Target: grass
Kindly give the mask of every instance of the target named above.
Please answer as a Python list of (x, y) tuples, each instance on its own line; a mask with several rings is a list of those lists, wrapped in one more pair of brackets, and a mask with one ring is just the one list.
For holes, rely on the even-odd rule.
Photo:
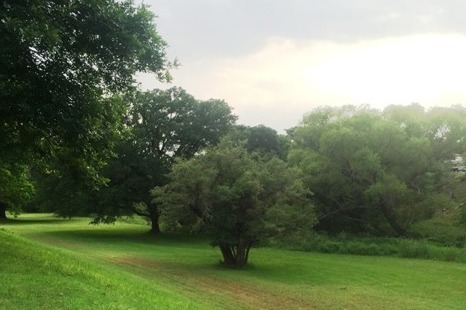
[(0, 293), (0, 309), (151, 309), (156, 305), (164, 309), (201, 309), (206, 307), (201, 304), (191, 301), (180, 293), (174, 292), (159, 284), (122, 271), (113, 265), (98, 264), (81, 256), (57, 249), (52, 249), (19, 237), (11, 233), (0, 230), (0, 267), (2, 271), (0, 275), (0, 282), (2, 286)]
[(148, 227), (129, 223), (119, 223), (108, 226), (88, 226), (89, 219), (62, 220), (42, 215), (25, 215), (0, 226), (0, 266), (2, 270), (0, 280), (3, 285), (0, 295), (0, 308), (11, 309), (39, 309), (43, 308), (80, 309), (166, 309), (174, 308), (198, 309), (463, 309), (466, 302), (466, 264), (387, 257), (375, 257), (311, 253), (268, 248), (254, 249), (250, 252), (252, 265), (242, 270), (225, 269), (217, 262), (221, 259), (219, 250), (210, 248), (206, 240), (170, 234), (159, 237), (153, 237), (147, 234)]

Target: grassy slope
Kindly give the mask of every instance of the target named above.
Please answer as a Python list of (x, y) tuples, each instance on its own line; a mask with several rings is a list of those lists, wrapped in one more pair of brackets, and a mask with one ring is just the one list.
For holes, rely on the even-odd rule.
[(209, 248), (206, 241), (179, 237), (171, 235), (155, 238), (144, 234), (148, 227), (121, 223), (114, 226), (88, 226), (86, 220), (60, 221), (49, 218), (30, 216), (27, 221), (22, 220), (9, 224), (5, 229), (19, 235), (46, 243), (60, 249), (51, 250), (4, 233), (0, 234), (0, 238), (7, 240), (7, 246), (0, 247), (0, 265), (5, 272), (0, 275), (1, 283), (7, 283), (7, 289), (0, 291), (0, 308), (32, 308), (36, 305), (70, 305), (75, 309), (96, 308), (154, 308), (155, 303), (164, 309), (181, 304), (187, 308), (255, 309), (259, 308), (276, 309), (304, 308), (309, 309), (463, 309), (466, 302), (466, 264), (378, 257), (345, 256), (295, 252), (273, 249), (255, 249), (251, 252), (252, 266), (244, 270), (224, 270), (217, 263), (220, 258), (218, 250)]
[(88, 309), (92, 308), (101, 309), (148, 309), (158, 305), (164, 309), (187, 309), (204, 308), (181, 295), (151, 281), (145, 280), (131, 274), (123, 273), (111, 266), (97, 265), (86, 259), (60, 250), (48, 248), (0, 230), (0, 282), (2, 286), (0, 293), (0, 309)]

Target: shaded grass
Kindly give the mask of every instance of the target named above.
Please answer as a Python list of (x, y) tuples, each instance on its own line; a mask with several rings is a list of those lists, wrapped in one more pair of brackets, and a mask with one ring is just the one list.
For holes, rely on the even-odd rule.
[[(462, 264), (408, 259), (308, 253), (266, 248), (251, 250), (251, 266), (242, 270), (224, 269), (218, 262), (221, 258), (219, 250), (208, 247), (207, 240), (170, 234), (155, 238), (147, 234), (148, 226), (124, 223), (108, 226), (90, 226), (87, 219), (77, 219), (62, 225), (47, 224), (9, 225), (5, 229), (52, 246), (58, 249), (46, 251), (67, 255), (79, 265), (86, 264), (85, 270), (109, 270), (104, 280), (110, 282), (126, 279), (124, 289), (140, 292), (141, 304), (136, 304), (138, 309), (144, 309), (148, 304), (143, 302), (155, 298), (147, 289), (158, 289), (167, 294), (167, 304), (175, 306), (178, 301), (188, 308), (257, 309), (463, 309), (466, 302), (466, 265)], [(122, 301), (118, 295), (108, 299), (115, 301), (111, 306), (124, 308), (133, 303)], [(74, 277), (67, 278), (55, 273), (47, 281), (57, 279), (71, 286)], [(75, 308), (87, 308), (91, 304), (81, 304), (71, 296), (69, 303)], [(26, 278), (14, 282), (17, 287), (27, 287)], [(46, 295), (58, 295), (56, 288), (45, 292)], [(86, 296), (96, 296), (91, 292), (81, 292)], [(97, 304), (93, 308), (101, 309), (103, 304)], [(177, 296), (173, 305), (170, 296)], [(28, 264), (29, 258), (21, 257)], [(9, 252), (1, 252), (2, 257)], [(47, 261), (55, 262), (55, 258)], [(19, 266), (17, 272), (22, 272)], [(40, 264), (36, 269), (41, 270)]]

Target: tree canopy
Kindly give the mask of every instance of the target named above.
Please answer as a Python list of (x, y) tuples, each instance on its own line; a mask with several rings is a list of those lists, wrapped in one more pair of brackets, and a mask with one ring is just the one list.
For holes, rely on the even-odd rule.
[(464, 150), (465, 122), (459, 115), (465, 115), (465, 109), (457, 107), (450, 109), (433, 109), (427, 112), (419, 106), (414, 105), (406, 107), (392, 106), (381, 112), (364, 108), (351, 107), (335, 108), (322, 108), (306, 116), (302, 124), (294, 129), (292, 138), (294, 142), (289, 158), (290, 163), (299, 166), (305, 172), (307, 185), (314, 191), (319, 219), (319, 228), (328, 231), (369, 232), (383, 234), (407, 235), (411, 224), (416, 221), (429, 218), (438, 206), (428, 203), (437, 195), (445, 195), (443, 188), (445, 176), (449, 171), (449, 163), (456, 153)]
[(8, 207), (10, 212), (17, 214), (23, 206), (27, 204), (34, 194), (34, 187), (29, 178), (29, 168), (25, 165), (20, 164), (12, 165), (13, 164), (4, 164), (0, 166), (0, 219), (6, 219), (6, 211)]
[(29, 1), (4, 0), (0, 5), (0, 137), (0, 169), (5, 170), (20, 162), (29, 164), (33, 163), (48, 166), (47, 171), (59, 174), (64, 170), (72, 177), (92, 186), (103, 183), (98, 172), (110, 155), (112, 148), (122, 129), (122, 117), (126, 108), (121, 96), (134, 88), (133, 76), (137, 71), (152, 72), (162, 80), (170, 79), (167, 70), (170, 66), (165, 54), (166, 45), (155, 29), (154, 16), (145, 6), (134, 6), (132, 1), (99, 0), (85, 1), (33, 0)]
[(38, 0), (34, 1), (6, 1), (1, 2), (0, 9), (0, 132), (2, 138), (0, 144), (2, 161), (17, 161), (21, 154), (33, 153), (34, 157), (54, 159), (56, 163), (71, 167), (84, 175), (93, 175), (100, 165), (102, 156), (107, 156), (118, 130), (118, 125), (124, 109), (120, 100), (111, 97), (128, 91), (134, 84), (133, 74), (139, 71), (154, 72), (161, 79), (167, 79), (168, 62), (165, 55), (165, 43), (156, 32), (152, 14), (143, 6), (135, 7), (131, 1), (120, 2), (111, 0), (77, 1)]
[(309, 199), (310, 191), (305, 189), (301, 180), (301, 173), (299, 169), (290, 167), (283, 161), (277, 158), (266, 159), (251, 155), (245, 147), (225, 138), (218, 147), (210, 148), (203, 153), (188, 160), (178, 160), (170, 174), (170, 183), (162, 188), (157, 188), (153, 191), (156, 203), (161, 203), (164, 207), (162, 213), (166, 221), (176, 225), (187, 226), (194, 230), (199, 229), (211, 237), (212, 245), (220, 247), (225, 265), (240, 267), (247, 264), (250, 249), (272, 235), (279, 234), (285, 235), (301, 231), (309, 232), (315, 223), (314, 211)]
[(181, 88), (174, 87), (167, 90), (155, 90), (144, 92), (136, 92), (129, 100), (130, 109), (125, 123), (128, 131), (128, 136), (118, 144), (116, 149), (117, 157), (111, 160), (105, 170), (105, 174), (110, 180), (108, 186), (96, 194), (96, 221), (109, 222), (122, 215), (136, 214), (146, 217), (152, 225), (152, 232), (156, 233), (160, 232), (159, 223), (159, 209), (157, 204), (151, 203), (150, 190), (156, 186), (162, 186), (168, 182), (166, 175), (170, 170), (173, 163), (177, 158), (190, 158), (204, 148), (217, 144), (220, 140), (230, 129), (236, 119), (230, 108), (224, 101), (211, 99), (204, 101), (196, 99)]

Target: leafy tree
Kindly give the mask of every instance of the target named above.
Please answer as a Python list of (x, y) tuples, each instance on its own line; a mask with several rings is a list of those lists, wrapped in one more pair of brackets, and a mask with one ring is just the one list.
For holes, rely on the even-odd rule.
[(200, 229), (212, 239), (212, 245), (220, 248), (226, 266), (240, 267), (247, 264), (250, 249), (268, 237), (278, 234), (286, 235), (298, 231), (309, 231), (316, 222), (312, 206), (309, 201), (310, 192), (303, 187), (300, 170), (288, 167), (285, 162), (277, 158), (261, 159), (252, 155), (242, 146), (225, 138), (220, 145), (188, 160), (178, 160), (170, 174), (170, 183), (162, 188), (156, 188), (153, 192), (155, 201), (164, 205), (162, 215), (174, 224), (188, 226), (193, 230)]
[(466, 107), (458, 105), (449, 107), (436, 107), (427, 111), (418, 104), (414, 104), (409, 106), (389, 106), (383, 111), (383, 115), (399, 124), (409, 136), (424, 136), (430, 140), (432, 147), (432, 155), (435, 160), (449, 160), (454, 159), (454, 154), (464, 154), (466, 142)]
[(170, 67), (165, 55), (165, 43), (156, 32), (152, 13), (144, 6), (135, 7), (131, 1), (100, 0), (84, 1), (39, 0), (29, 1), (4, 0), (0, 4), (0, 137), (0, 162), (16, 163), (43, 160), (42, 165), (54, 166), (49, 171), (69, 170), (66, 173), (91, 185), (103, 183), (97, 173), (111, 153), (114, 142), (121, 132), (121, 120), (125, 107), (119, 97), (133, 88), (133, 74), (138, 71), (154, 72), (162, 80), (170, 79), (166, 69)]
[(240, 141), (245, 141), (245, 146), (249, 152), (256, 152), (264, 156), (276, 156), (282, 159), (286, 159), (286, 154), (288, 150), (288, 142), (286, 137), (278, 134), (275, 130), (269, 127), (262, 125), (251, 127), (237, 124), (235, 132), (236, 138)]
[(93, 197), (99, 188), (91, 188), (80, 180), (75, 178), (68, 170), (54, 171), (50, 171), (39, 169), (33, 169), (31, 176), (35, 189), (35, 194), (28, 207), (41, 212), (48, 212), (64, 218), (75, 216), (88, 216), (92, 210), (94, 202)]
[(0, 165), (0, 220), (7, 219), (6, 212), (8, 210), (16, 215), (20, 211), (21, 207), (28, 203), (34, 193), (34, 188), (29, 178), (29, 168), (24, 165), (13, 165), (2, 163)]
[(94, 211), (97, 213), (96, 222), (109, 222), (114, 221), (116, 217), (123, 215), (136, 214), (146, 217), (152, 225), (152, 233), (160, 233), (159, 220), (160, 212), (157, 204), (151, 202), (150, 190), (156, 186), (161, 186), (167, 183), (166, 175), (170, 170), (175, 158), (191, 158), (203, 148), (217, 144), (222, 136), (229, 131), (236, 118), (231, 112), (230, 108), (224, 101), (216, 100), (199, 101), (182, 89), (175, 87), (167, 90), (156, 90), (145, 92), (137, 92), (134, 97), (130, 99), (130, 110), (126, 125), (131, 134), (119, 144), (116, 150), (118, 157), (112, 160), (105, 170), (105, 174), (110, 180), (109, 186), (97, 194), (99, 209)]
[(432, 215), (433, 210), (426, 210), (426, 202), (434, 196), (441, 193), (441, 181), (446, 172), (445, 159), (461, 149), (461, 136), (465, 133), (453, 118), (444, 118), (440, 124), (432, 121), (437, 111), (427, 113), (416, 105), (405, 108), (389, 107), (383, 113), (365, 108), (348, 107), (320, 109), (306, 117), (301, 125), (294, 129), (292, 138), (294, 142), (289, 158), (290, 163), (298, 165), (306, 174), (305, 183), (314, 191), (319, 221), (319, 228), (330, 232), (347, 231), (361, 232), (366, 231), (386, 234), (407, 235), (412, 223)]

